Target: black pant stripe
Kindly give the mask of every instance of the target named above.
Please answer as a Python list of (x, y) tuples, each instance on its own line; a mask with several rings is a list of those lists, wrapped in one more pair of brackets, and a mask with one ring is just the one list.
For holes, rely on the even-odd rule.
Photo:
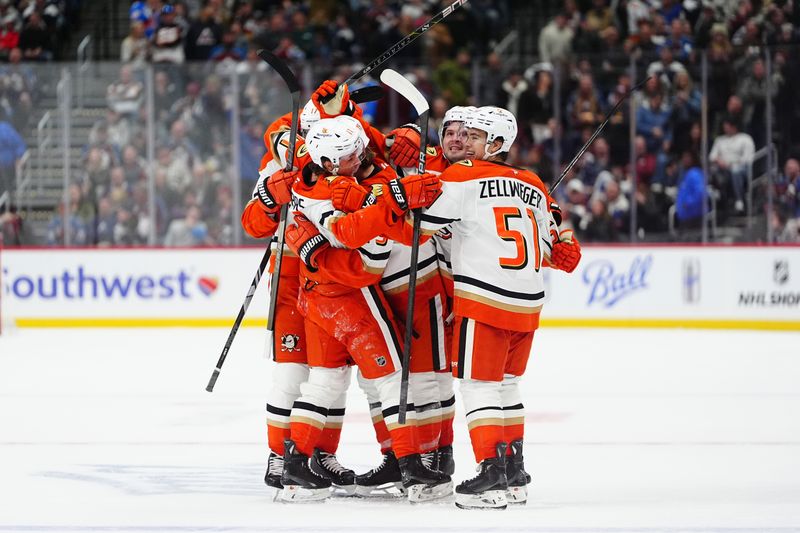
[(324, 416), (328, 416), (328, 409), (321, 407), (305, 402), (295, 401), (293, 405), (293, 409), (302, 409), (304, 410), (318, 413)]
[(457, 377), (463, 379), (464, 377), (464, 371), (466, 355), (466, 341), (469, 318), (464, 317), (461, 322), (459, 332), (458, 366)]
[(436, 370), (440, 370), (439, 336), (438, 325), (438, 315), (436, 307), (436, 302), (435, 297), (428, 300), (430, 325), (431, 331), (431, 348), (433, 363), (432, 369)]
[(393, 345), (398, 356), (402, 360), (403, 348), (398, 338), (392, 321), (387, 313), (387, 311), (374, 286), (370, 286), (368, 289), (381, 316), (381, 318), (385, 323), (390, 334)]
[(291, 409), (286, 409), (267, 404), (266, 408), (267, 412), (272, 414), (289, 417), (291, 413)]

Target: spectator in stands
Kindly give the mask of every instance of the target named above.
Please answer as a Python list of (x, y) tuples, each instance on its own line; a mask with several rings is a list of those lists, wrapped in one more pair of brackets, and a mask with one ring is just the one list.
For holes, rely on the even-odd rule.
[(587, 202), (588, 198), (586, 192), (586, 188), (582, 181), (578, 178), (573, 178), (567, 182), (565, 189), (567, 196), (567, 200), (565, 204), (571, 223), (574, 228), (585, 227), (588, 222), (589, 213), (587, 207)]
[(700, 168), (695, 154), (688, 151), (683, 153), (681, 160), (681, 167), (685, 170), (679, 179), (676, 203), (676, 216), (679, 227), (684, 229), (700, 227), (704, 213), (703, 203), (707, 201), (707, 195), (705, 189), (705, 182), (702, 169)]
[(690, 59), (693, 49), (693, 40), (686, 34), (685, 27), (685, 21), (677, 18), (670, 23), (670, 33), (665, 42), (665, 46), (671, 49), (675, 58), (679, 61), (685, 62)]
[(129, 17), (132, 23), (137, 22), (143, 25), (145, 32), (146, 39), (151, 39), (155, 33), (158, 15), (161, 9), (162, 0), (135, 0), (132, 4), (129, 10)]
[(222, 41), (223, 30), (222, 26), (215, 21), (213, 7), (207, 5), (201, 11), (198, 19), (191, 24), (186, 37), (186, 59), (190, 61), (204, 61), (209, 59), (213, 49)]
[(122, 41), (120, 51), (120, 59), (123, 63), (130, 64), (132, 68), (138, 70), (143, 69), (148, 58), (149, 50), (149, 42), (145, 34), (145, 25), (141, 22), (137, 21), (131, 23), (130, 32)]
[(740, 131), (739, 123), (727, 117), (723, 122), (723, 134), (715, 139), (709, 156), (713, 183), (723, 192), (729, 185), (733, 189), (734, 208), (737, 213), (743, 213), (745, 208), (744, 199), (747, 171), (752, 162), (755, 151), (755, 147), (752, 137), (746, 133)]
[(164, 245), (169, 247), (184, 246), (201, 246), (211, 243), (208, 233), (207, 225), (201, 219), (201, 213), (199, 208), (195, 205), (188, 207), (184, 218), (173, 220), (169, 226), (164, 241)]
[(468, 51), (464, 50), (460, 50), (457, 54), (455, 59), (447, 59), (440, 64), (433, 73), (433, 81), (439, 89), (443, 97), (449, 101), (451, 105), (471, 105), (468, 101), (468, 97), (470, 93), (470, 75), (471, 57)]
[(22, 54), (20, 48), (13, 48), (10, 53), (8, 65), (0, 67), (0, 104), (5, 111), (8, 119), (17, 131), (24, 135), (28, 130), (30, 115), (38, 95), (37, 84), (37, 78), (32, 68), (28, 64), (22, 63)]
[(776, 180), (775, 185), (775, 196), (777, 206), (787, 213), (789, 217), (800, 217), (800, 163), (797, 159), (791, 158), (785, 162), (783, 173)]
[(0, 58), (6, 59), (12, 49), (17, 48), (19, 41), (19, 32), (17, 29), (17, 16), (11, 13), (0, 19)]
[[(169, 120), (170, 113), (173, 106), (178, 99), (179, 95), (174, 83), (171, 82), (166, 72), (159, 71), (154, 74), (154, 90), (153, 94), (154, 102), (154, 111), (156, 121), (163, 123)], [(187, 94), (189, 94), (192, 83), (187, 86)], [(194, 86), (198, 85), (194, 82)]]
[(618, 234), (614, 220), (608, 212), (606, 205), (601, 198), (596, 198), (590, 201), (590, 214), (581, 221), (581, 225), (577, 227), (580, 236), (580, 240), (590, 242), (616, 242), (618, 239)]
[(154, 63), (183, 64), (185, 59), (184, 50), (184, 37), (182, 28), (176, 21), (176, 15), (174, 6), (167, 4), (162, 7), (157, 27), (152, 39), (152, 45), (151, 56)]
[(593, 129), (603, 120), (604, 116), (601, 99), (599, 93), (595, 88), (593, 78), (591, 74), (581, 74), (577, 89), (570, 96), (567, 106), (567, 114), (570, 126), (577, 132), (585, 128), (589, 128)]
[(609, 6), (607, 0), (592, 0), (592, 6), (586, 13), (585, 18), (588, 28), (592, 31), (599, 33), (604, 31), (613, 25), (614, 21), (613, 14)]
[(130, 188), (125, 178), (124, 170), (118, 166), (113, 166), (110, 171), (110, 181), (107, 196), (115, 209), (120, 209), (128, 203), (130, 196)]
[(174, 158), (171, 149), (167, 146), (159, 146), (157, 150), (157, 158), (154, 169), (155, 172), (163, 171), (170, 188), (180, 193), (182, 193), (186, 186), (189, 184), (191, 177), (190, 169), (185, 159), (181, 158)]
[(681, 73), (687, 73), (686, 68), (683, 64), (674, 59), (672, 49), (666, 45), (658, 49), (659, 59), (649, 64), (647, 68), (647, 76), (655, 76), (660, 80), (663, 87), (671, 89), (677, 76)]
[(531, 73), (534, 86), (531, 97), (531, 110), (532, 136), (534, 144), (540, 144), (552, 137), (553, 133), (548, 125), (549, 121), (554, 117), (554, 108), (553, 77), (551, 71), (545, 67)]
[(144, 85), (133, 77), (131, 65), (123, 65), (120, 69), (120, 79), (109, 85), (106, 92), (106, 100), (110, 109), (122, 115), (135, 119), (138, 114), (143, 101), (144, 93)]
[(14, 191), (16, 187), (16, 165), (27, 149), (25, 142), (19, 134), (9, 122), (0, 120), (0, 194), (6, 191)]
[(133, 213), (129, 202), (126, 202), (116, 208), (116, 221), (113, 232), (113, 237), (115, 245), (120, 246), (133, 246), (143, 244), (145, 241), (138, 232), (138, 221)]
[(635, 164), (635, 170), (637, 178), (637, 182), (650, 184), (653, 180), (656, 169), (656, 155), (648, 150), (645, 137), (641, 135), (636, 135), (634, 142)]
[(25, 60), (48, 60), (52, 59), (52, 46), (51, 35), (46, 26), (39, 12), (35, 11), (29, 17), (20, 34), (18, 45), (22, 52)]
[(782, 77), (778, 71), (773, 72), (770, 88), (767, 78), (764, 61), (759, 58), (752, 62), (751, 70), (748, 75), (742, 76), (737, 93), (741, 98), (744, 108), (744, 121), (741, 126), (753, 137), (756, 144), (760, 146), (764, 144), (764, 130), (766, 107), (766, 100), (768, 93), (771, 98), (775, 98), (783, 81)]
[(138, 183), (146, 181), (147, 177), (145, 170), (146, 162), (140, 157), (136, 148), (131, 145), (126, 145), (122, 152), (122, 168), (125, 175), (125, 180), (129, 186), (133, 186)]
[(223, 33), (222, 38), (220, 43), (214, 47), (210, 54), (209, 59), (218, 62), (232, 61), (236, 62), (243, 61), (246, 57), (247, 53), (247, 49), (238, 45), (237, 40), (237, 35), (233, 30), (228, 30)]
[(113, 207), (111, 201), (106, 197), (101, 197), (98, 202), (98, 210), (95, 225), (95, 242), (98, 247), (108, 247), (114, 245), (114, 230), (117, 220), (116, 212)]
[(559, 12), (551, 22), (546, 25), (539, 35), (539, 55), (542, 61), (554, 64), (562, 64), (568, 61), (572, 52), (572, 41), (574, 37), (574, 32), (572, 28), (568, 26), (568, 18), (566, 12)]
[(219, 245), (233, 245), (233, 225), (234, 212), (233, 197), (231, 189), (228, 185), (221, 185), (215, 188), (216, 195), (212, 204), (212, 208), (209, 218), (209, 234), (210, 240)]
[(669, 150), (669, 144), (672, 138), (672, 132), (670, 126), (670, 122), (671, 109), (665, 101), (661, 92), (656, 92), (638, 108), (636, 118), (637, 122), (636, 126), (637, 134), (643, 136), (647, 144), (648, 151), (655, 153), (662, 153)]
[[(72, 212), (69, 213), (68, 221), (65, 222), (65, 214), (64, 201), (59, 203), (56, 212), (48, 224), (46, 231), (46, 241), (48, 245), (53, 246), (63, 245), (65, 242), (65, 231), (69, 231), (69, 238), (71, 246), (85, 246), (89, 244), (89, 229), (79, 216)], [(68, 229), (64, 229), (66, 225)]]
[(0, 234), (2, 238), (3, 245), (7, 247), (14, 246), (20, 246), (24, 243), (23, 223), (23, 219), (18, 213), (15, 205), (4, 204), (0, 210)]

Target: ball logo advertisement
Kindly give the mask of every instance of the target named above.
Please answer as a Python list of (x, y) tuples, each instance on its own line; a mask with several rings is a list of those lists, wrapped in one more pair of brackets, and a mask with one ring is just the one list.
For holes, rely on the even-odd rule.
[(621, 300), (648, 287), (648, 278), (653, 262), (653, 255), (635, 256), (627, 265), (620, 267), (610, 260), (604, 259), (590, 262), (582, 269), (582, 282), (589, 287), (589, 294), (587, 304), (608, 308), (613, 307)]

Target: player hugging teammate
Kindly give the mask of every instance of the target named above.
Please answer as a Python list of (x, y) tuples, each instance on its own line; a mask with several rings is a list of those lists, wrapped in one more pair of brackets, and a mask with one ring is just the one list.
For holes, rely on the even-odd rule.
[[(527, 363), (545, 295), (542, 268), (547, 266), (572, 272), (580, 259), (580, 246), (570, 233), (559, 234), (560, 213), (538, 176), (504, 162), (517, 133), (516, 119), (506, 110), (494, 107), (450, 109), (443, 120), (438, 147), (427, 147), (426, 174), (412, 174), (420, 149), (420, 134), (411, 125), (398, 128), (387, 137), (361, 120), (359, 107), (350, 101), (346, 87), (327, 80), (315, 92), (300, 117), (305, 142), (297, 143), (294, 170), (279, 170), (286, 151), (290, 117), (281, 117), (264, 134), (269, 153), (262, 162), (262, 175), (242, 218), (245, 229), (256, 238), (275, 234), (280, 205), (291, 202), (294, 212), (286, 231), (287, 256), (281, 268), (275, 320), (273, 386), (267, 407), (270, 454), (265, 482), (282, 490), (283, 501), (321, 500), (336, 492), (367, 497), (406, 496), (414, 503), (452, 496), (454, 377), (458, 380), (479, 474), (455, 487), (456, 505), (462, 508), (505, 508), (508, 503), (525, 503), (530, 479), (523, 466), (524, 411), (517, 385)], [(368, 400), (383, 463), (359, 477), (335, 460), (352, 365), (358, 367), (358, 381)], [(408, 404), (405, 424), (399, 420), (403, 318), (408, 310), (413, 208), (422, 212), (413, 315)]]

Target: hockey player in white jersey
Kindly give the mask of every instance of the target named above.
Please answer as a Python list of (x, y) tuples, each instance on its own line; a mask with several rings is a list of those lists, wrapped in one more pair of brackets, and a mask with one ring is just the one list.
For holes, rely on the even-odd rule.
[[(452, 234), (451, 260), (454, 284), (454, 306), (453, 375), (458, 378), (474, 453), (479, 469), (479, 475), (460, 484), (456, 487), (456, 505), (462, 508), (506, 508), (508, 501), (525, 502), (529, 478), (524, 471), (522, 459), (522, 439), (524, 431), (524, 411), (518, 389), (519, 378), (525, 371), (541, 309), (546, 297), (541, 268), (550, 261), (554, 246), (559, 246), (557, 227), (550, 211), (550, 200), (542, 181), (533, 173), (504, 163), (517, 132), (516, 119), (506, 109), (483, 106), (466, 118), (467, 138), (465, 145), (467, 159), (451, 166), (441, 174), (442, 193), (432, 205), (423, 211), (422, 230), (428, 235), (448, 226)], [(571, 243), (559, 243), (563, 248)]]

